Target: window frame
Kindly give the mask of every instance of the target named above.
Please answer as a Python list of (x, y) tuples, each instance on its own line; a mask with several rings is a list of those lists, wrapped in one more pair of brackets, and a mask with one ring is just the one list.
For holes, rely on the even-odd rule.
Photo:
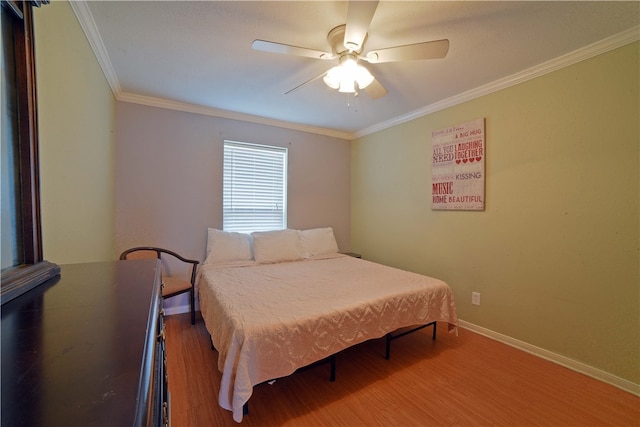
[[(280, 146), (242, 142), (229, 140), (224, 140), (223, 149), (223, 230), (233, 232), (240, 232), (249, 233), (255, 231), (267, 231), (287, 229), (288, 165), (288, 148)], [(245, 209), (254, 211), (254, 225), (250, 226), (243, 225), (242, 215), (238, 212), (242, 209), (236, 209), (235, 221), (228, 218), (229, 213), (235, 211), (228, 206), (233, 203), (228, 200), (229, 194), (227, 189), (235, 185), (229, 182), (228, 168), (230, 163), (227, 155), (228, 149), (238, 149), (238, 152), (253, 152), (253, 156), (259, 157), (261, 153), (265, 156), (258, 160), (264, 165), (263, 161), (267, 162), (270, 168), (281, 163), (281, 168), (271, 175), (263, 173), (265, 180), (277, 179), (278, 185), (271, 188), (280, 187), (280, 189), (271, 193), (263, 187), (262, 191), (252, 189), (248, 192), (241, 193), (241, 197), (251, 193), (261, 199)], [(275, 204), (280, 204), (282, 208), (272, 210), (271, 214), (265, 209), (263, 196), (269, 197), (276, 194), (279, 200)], [(268, 217), (276, 211), (279, 225), (275, 226), (276, 222), (272, 222), (272, 225), (268, 225)], [(252, 178), (256, 177), (255, 169), (250, 171)], [(247, 202), (245, 198), (240, 204)], [(239, 176), (248, 176), (243, 173)], [(244, 185), (240, 184), (239, 189)]]
[(1, 5), (2, 13), (10, 13), (16, 24), (14, 27), (16, 68), (16, 93), (18, 108), (18, 125), (15, 131), (19, 140), (14, 165), (19, 168), (19, 178), (22, 195), (17, 202), (20, 206), (18, 210), (22, 216), (22, 257), (23, 263), (2, 269), (0, 273), (0, 300), (3, 305), (31, 289), (60, 274), (60, 267), (43, 259), (43, 254), (40, 207), (41, 206), (39, 189), (40, 185), (39, 170), (37, 101), (36, 84), (35, 50), (32, 6), (39, 6), (49, 1), (11, 1), (3, 0)]

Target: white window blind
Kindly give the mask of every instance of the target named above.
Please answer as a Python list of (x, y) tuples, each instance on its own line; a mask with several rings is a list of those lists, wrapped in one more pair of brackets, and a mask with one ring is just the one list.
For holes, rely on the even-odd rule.
[(249, 233), (255, 231), (264, 231), (285, 229), (287, 225), (286, 215), (287, 185), (287, 148), (228, 141), (224, 141), (223, 207), (223, 227), (225, 231), (233, 231)]

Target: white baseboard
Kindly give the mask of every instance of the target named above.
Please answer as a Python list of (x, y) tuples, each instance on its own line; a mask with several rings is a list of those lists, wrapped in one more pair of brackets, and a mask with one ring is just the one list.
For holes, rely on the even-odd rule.
[(189, 305), (182, 305), (180, 306), (176, 306), (164, 307), (165, 315), (172, 315), (185, 313), (189, 313), (190, 309)]
[(459, 326), (463, 328), (487, 337), (529, 353), (591, 377), (614, 386), (635, 395), (640, 396), (640, 385), (580, 362), (513, 338), (479, 326), (459, 319)]
[[(184, 293), (167, 299), (163, 299), (163, 306), (165, 315), (172, 315), (186, 313), (190, 313), (190, 305), (188, 293)], [(196, 311), (199, 310), (199, 305), (196, 299)]]

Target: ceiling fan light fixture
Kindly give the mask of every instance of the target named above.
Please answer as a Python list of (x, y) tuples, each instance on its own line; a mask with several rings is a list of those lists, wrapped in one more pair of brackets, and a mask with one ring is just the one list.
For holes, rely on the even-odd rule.
[(363, 66), (358, 65), (357, 71), (356, 80), (360, 89), (364, 89), (372, 83), (374, 79), (373, 75), (370, 73), (368, 69)]
[(339, 66), (334, 66), (336, 67), (331, 68), (323, 78), (326, 85), (333, 89), (339, 89), (340, 85), (340, 80), (341, 74)]
[(348, 93), (355, 93), (357, 89), (363, 89), (373, 82), (374, 78), (366, 68), (358, 64), (356, 60), (350, 56), (346, 56), (338, 66), (332, 67), (322, 79), (330, 88), (339, 90), (339, 92)]
[(340, 82), (339, 92), (344, 93), (356, 93), (356, 89), (355, 85), (357, 83), (353, 80), (345, 79)]

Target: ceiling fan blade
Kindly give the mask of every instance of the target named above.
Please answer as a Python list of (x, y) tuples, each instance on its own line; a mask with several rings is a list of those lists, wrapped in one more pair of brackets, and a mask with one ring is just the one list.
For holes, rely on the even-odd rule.
[(387, 91), (377, 79), (375, 79), (364, 89), (367, 93), (372, 99), (377, 99), (382, 97), (386, 95)]
[(254, 40), (251, 47), (255, 50), (273, 53), (284, 54), (288, 54), (318, 59), (334, 59), (334, 54), (327, 52), (319, 51), (307, 48), (300, 47), (262, 40)]
[(323, 72), (308, 80), (291, 89), (286, 92), (285, 91), (285, 95), (291, 93), (305, 85), (322, 77), (326, 74), (327, 74), (327, 71), (323, 71)]
[(401, 61), (409, 60), (430, 59), (444, 58), (449, 50), (449, 41), (448, 39), (425, 42), (370, 51), (364, 56), (360, 57), (371, 63), (379, 63)]
[(378, 4), (378, 1), (365, 1), (351, 0), (348, 5), (346, 25), (344, 40), (344, 46), (349, 50), (356, 52), (360, 51), (364, 42), (368, 29)]

